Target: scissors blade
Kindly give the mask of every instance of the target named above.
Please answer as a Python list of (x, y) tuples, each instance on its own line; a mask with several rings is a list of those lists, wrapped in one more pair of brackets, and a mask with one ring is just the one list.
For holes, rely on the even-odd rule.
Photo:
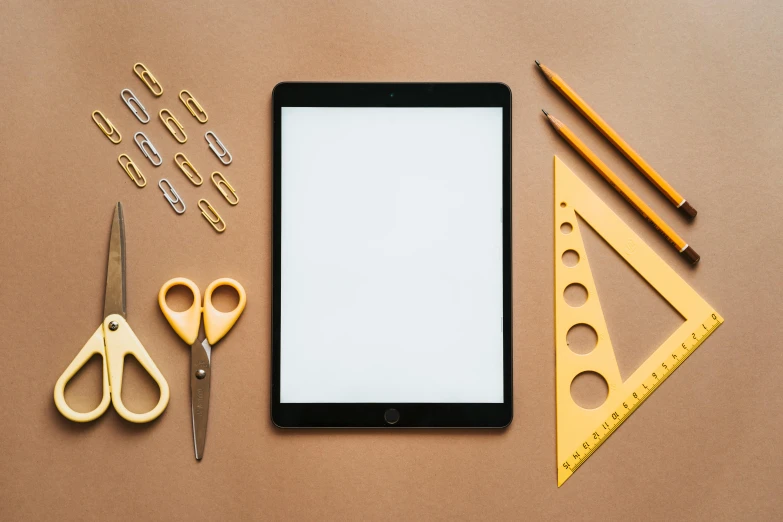
[(195, 456), (196, 460), (201, 460), (204, 453), (209, 407), (211, 372), (211, 347), (202, 331), (197, 341), (191, 347), (191, 382), (192, 418)]
[(122, 204), (117, 202), (111, 228), (104, 305), (104, 318), (112, 314), (120, 314), (124, 319), (126, 316), (126, 293), (125, 270), (126, 261), (125, 250), (125, 236), (123, 210)]

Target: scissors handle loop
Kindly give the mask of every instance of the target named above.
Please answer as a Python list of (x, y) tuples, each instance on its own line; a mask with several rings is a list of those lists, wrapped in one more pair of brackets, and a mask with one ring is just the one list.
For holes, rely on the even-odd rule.
[[(104, 347), (103, 325), (101, 324), (59, 378), (56, 383), (54, 390), (54, 401), (57, 408), (63, 416), (74, 422), (89, 422), (101, 416), (107, 409), (111, 401), (108, 371)], [(69, 407), (65, 399), (64, 392), (66, 385), (95, 354), (99, 354), (102, 359), (103, 374), (102, 397), (100, 404), (90, 412), (78, 412)]]
[[(169, 323), (182, 340), (191, 345), (195, 342), (199, 332), (201, 317), (201, 294), (199, 289), (190, 279), (179, 277), (167, 281), (161, 288), (158, 296), (158, 300), (161, 310)], [(172, 310), (167, 304), (166, 297), (169, 290), (176, 286), (183, 286), (188, 288), (193, 294), (193, 303), (189, 309), (181, 312)]]
[[(222, 278), (214, 281), (206, 288), (204, 299), (204, 315), (205, 331), (208, 342), (213, 345), (223, 338), (233, 326), (241, 315), (246, 305), (246, 293), (242, 285), (236, 280), (229, 278)], [(227, 286), (233, 288), (238, 294), (238, 304), (234, 309), (228, 312), (222, 312), (216, 309), (212, 303), (212, 296), (215, 290), (222, 286)]]
[[(107, 362), (112, 404), (119, 415), (130, 422), (139, 423), (150, 422), (162, 414), (169, 402), (170, 394), (168, 383), (132, 330), (125, 318), (118, 314), (112, 314), (105, 318), (103, 326), (106, 349), (108, 358)], [(141, 365), (159, 386), (160, 396), (158, 403), (152, 410), (144, 413), (135, 413), (126, 408), (122, 401), (122, 389), (124, 362), (126, 355), (133, 355)]]

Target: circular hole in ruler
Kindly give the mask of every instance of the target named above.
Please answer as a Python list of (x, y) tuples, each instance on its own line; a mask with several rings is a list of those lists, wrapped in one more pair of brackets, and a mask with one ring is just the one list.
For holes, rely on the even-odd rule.
[(580, 323), (573, 326), (568, 330), (566, 338), (567, 344), (573, 353), (582, 354), (586, 354), (591, 352), (597, 345), (597, 335), (592, 326)]
[(579, 254), (574, 250), (566, 250), (562, 256), (562, 260), (566, 267), (573, 267), (577, 265), (580, 259)]
[(566, 202), (561, 202), (560, 205), (561, 208), (565, 208), (567, 206)]
[(584, 371), (575, 376), (571, 384), (570, 390), (572, 398), (577, 405), (585, 409), (594, 409), (599, 407), (605, 402), (608, 395), (608, 385), (603, 376), (596, 372), (592, 371)]
[(564, 299), (569, 306), (575, 307), (579, 307), (585, 304), (588, 296), (588, 293), (585, 287), (579, 283), (572, 283), (567, 286), (564, 291)]
[(560, 229), (563, 234), (570, 234), (573, 228), (571, 224), (567, 222), (565, 222), (561, 224)]

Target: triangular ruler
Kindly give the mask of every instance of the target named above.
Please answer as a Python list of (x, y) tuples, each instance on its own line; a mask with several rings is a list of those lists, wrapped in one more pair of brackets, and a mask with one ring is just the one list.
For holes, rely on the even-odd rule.
[[(650, 395), (723, 321), (722, 317), (590, 190), (556, 155), (554, 159), (555, 187), (555, 271), (557, 454), (558, 486), (562, 485)], [(684, 321), (626, 381), (622, 380), (580, 231), (577, 215), (588, 224), (665, 299), (684, 317)], [(572, 380), (585, 370), (595, 372), (603, 376), (608, 385), (608, 395), (603, 405), (594, 409), (585, 409), (575, 404), (570, 391)], [(591, 326), (597, 334), (597, 344), (589, 354), (575, 354), (566, 343), (567, 332), (579, 323)], [(564, 289), (571, 284), (581, 284), (587, 291), (587, 300), (582, 306), (573, 307), (565, 302)], [(563, 253), (574, 250), (580, 257), (576, 265), (569, 267), (563, 262)]]

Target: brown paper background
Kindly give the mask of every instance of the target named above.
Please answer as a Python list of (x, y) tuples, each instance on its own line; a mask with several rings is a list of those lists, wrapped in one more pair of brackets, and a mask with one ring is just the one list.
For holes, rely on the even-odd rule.
[[(585, 519), (780, 519), (783, 515), (779, 461), (781, 428), (780, 257), (781, 190), (783, 11), (779, 1), (489, 2), (354, 2), (4, 2), (0, 11), (1, 178), (0, 327), (3, 354), (0, 375), (0, 508), (3, 520), (234, 519)], [(514, 421), (506, 431), (279, 431), (270, 423), (271, 90), (284, 80), (363, 81), (502, 81), (513, 90)], [(556, 154), (726, 318), (726, 322), (560, 490), (556, 485), (553, 319), (552, 154)], [(171, 385), (171, 401), (165, 414), (151, 425), (133, 426), (110, 411), (96, 422), (79, 426), (60, 417), (51, 398), (54, 382), (101, 321), (110, 212), (115, 201), (123, 200), (127, 225), (129, 322)], [(203, 288), (216, 277), (231, 276), (243, 282), (250, 297), (244, 317), (215, 350), (212, 405), (205, 459), (194, 462), (190, 429), (187, 347), (171, 331), (155, 303), (159, 285), (173, 276), (188, 276)], [(624, 360), (644, 359), (676, 323), (675, 317), (616, 256), (595, 241), (587, 244), (610, 329)], [(692, 270), (544, 123), (540, 109), (547, 108), (569, 125), (703, 255), (701, 263)], [(690, 225), (534, 70), (535, 58), (555, 69), (701, 212)], [(171, 161), (180, 149), (206, 174), (220, 167), (202, 137), (213, 129), (234, 154), (234, 164), (222, 170), (238, 190), (241, 204), (231, 209), (209, 183), (192, 187)], [(97, 403), (99, 373), (93, 364), (68, 392), (72, 403), (87, 408)], [(131, 366), (125, 389), (128, 404), (142, 410), (154, 404), (156, 393)], [(190, 140), (179, 148), (158, 120), (157, 110), (169, 107), (184, 124)], [(153, 169), (132, 142), (133, 132), (143, 128), (164, 156), (164, 165)], [(200, 196), (212, 201), (229, 224), (226, 234), (216, 235), (195, 208)], [(125, 86), (137, 93), (155, 119), (141, 126), (118, 97)], [(150, 181), (145, 189), (135, 189), (116, 162), (123, 151), (134, 157)], [(174, 215), (155, 184), (168, 176), (189, 206), (183, 217)], [(187, 87), (209, 112), (209, 124), (197, 125), (175, 96)], [(130, 70), (136, 60), (147, 64), (166, 90), (155, 100)], [(100, 107), (124, 134), (121, 145), (111, 145), (89, 118)]]

